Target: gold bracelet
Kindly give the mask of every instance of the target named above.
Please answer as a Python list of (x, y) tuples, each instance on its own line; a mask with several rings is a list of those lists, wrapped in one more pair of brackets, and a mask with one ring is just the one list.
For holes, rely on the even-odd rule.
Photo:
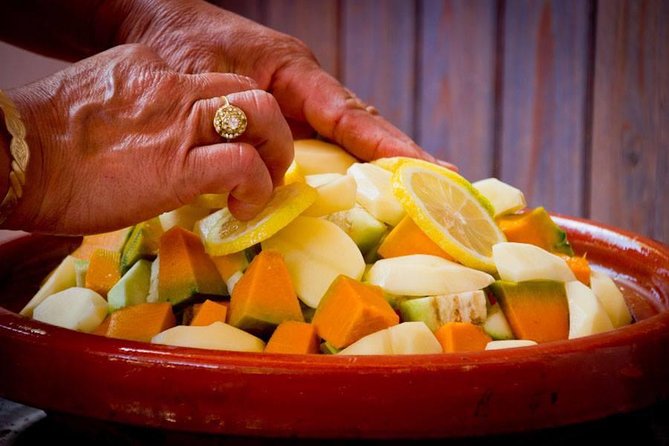
[(26, 134), (26, 130), (19, 113), (11, 99), (0, 89), (0, 108), (3, 111), (6, 127), (12, 138), (10, 145), (11, 163), (11, 170), (9, 176), (10, 181), (8, 190), (6, 195), (0, 204), (0, 224), (4, 223), (7, 218), (23, 194), (23, 188), (25, 184), (25, 175), (29, 160), (29, 150), (25, 138)]

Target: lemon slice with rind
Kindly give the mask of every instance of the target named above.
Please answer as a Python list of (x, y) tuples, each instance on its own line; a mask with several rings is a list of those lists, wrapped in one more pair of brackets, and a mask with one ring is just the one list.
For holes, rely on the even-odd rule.
[(389, 171), (392, 173), (396, 171), (398, 167), (408, 161), (416, 161), (417, 159), (404, 156), (395, 156), (393, 157), (389, 157), (381, 158), (371, 161), (370, 163)]
[(492, 257), (492, 248), (494, 244), (507, 241), (492, 217), (494, 211), (490, 202), (477, 191), (465, 178), (450, 170), (425, 161), (415, 160), (402, 162), (396, 169), (392, 179), (394, 193), (408, 214), (427, 236), (458, 261), (466, 266), (494, 273), (496, 269)]
[(195, 224), (195, 231), (202, 239), (207, 252), (211, 255), (218, 256), (225, 255), (241, 251), (267, 239), (286, 226), (316, 201), (318, 194), (312, 187), (300, 182), (276, 187), (267, 206), (253, 219), (246, 221), (241, 221), (235, 218), (226, 207), (206, 217)]

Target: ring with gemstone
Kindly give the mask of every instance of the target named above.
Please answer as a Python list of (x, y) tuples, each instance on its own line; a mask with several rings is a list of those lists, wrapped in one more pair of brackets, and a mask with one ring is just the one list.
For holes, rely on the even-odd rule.
[(240, 108), (235, 106), (230, 103), (226, 96), (222, 96), (223, 105), (217, 109), (213, 121), (214, 129), (215, 127), (217, 133), (227, 140), (232, 140), (242, 135), (245, 131), (247, 127), (247, 118), (244, 112)]

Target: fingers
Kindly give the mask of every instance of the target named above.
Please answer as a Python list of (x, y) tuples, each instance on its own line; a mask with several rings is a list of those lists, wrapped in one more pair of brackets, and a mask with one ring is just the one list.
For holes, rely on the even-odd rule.
[(405, 156), (426, 159), (434, 162), (434, 157), (424, 151), (407, 136), (383, 118), (377, 114), (373, 113), (374, 109), (368, 109), (366, 105), (332, 78), (323, 73), (318, 93), (308, 97), (304, 104), (304, 111), (306, 119), (321, 133), (342, 145), (364, 160), (369, 160), (392, 156)]
[(212, 121), (217, 109), (223, 105), (220, 96), (225, 95), (230, 103), (243, 111), (247, 117), (247, 130), (234, 142), (245, 143), (255, 147), (260, 157), (267, 167), (274, 185), (278, 185), (282, 180), (285, 172), (293, 159), (293, 147), (291, 130), (282, 114), (277, 102), (271, 94), (257, 89), (252, 90), (232, 92), (221, 87), (218, 96), (196, 101), (192, 109), (192, 120), (198, 123), (199, 129), (195, 131), (199, 138), (198, 144), (209, 144), (223, 141), (222, 137), (216, 133)]
[(189, 202), (197, 195), (203, 193), (222, 193), (229, 192), (228, 207), (233, 215), (240, 220), (248, 220), (257, 214), (267, 203), (273, 189), (272, 179), (266, 165), (254, 147), (246, 143), (234, 142), (195, 147), (189, 151), (180, 172), (181, 182), (175, 192), (185, 202)]
[(286, 116), (297, 121), (306, 121), (320, 134), (336, 142), (361, 159), (368, 160), (392, 156), (407, 156), (429, 160), (453, 169), (457, 169), (454, 165), (437, 160), (422, 149), (404, 133), (380, 116), (377, 109), (366, 104), (345, 88), (334, 78), (326, 73), (312, 60), (306, 59), (289, 65), (276, 77), (273, 92)]

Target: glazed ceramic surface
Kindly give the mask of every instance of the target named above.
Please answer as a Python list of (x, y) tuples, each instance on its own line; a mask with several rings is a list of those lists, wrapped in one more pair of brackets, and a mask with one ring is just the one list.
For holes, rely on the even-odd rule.
[(415, 356), (358, 357), (270, 355), (188, 349), (115, 340), (66, 330), (29, 320), (16, 314), (33, 294), (46, 274), (77, 244), (78, 240), (28, 235), (0, 246), (0, 396), (44, 409), (126, 423), (181, 430), (242, 435), (320, 437), (453, 437), (513, 432), (579, 422), (641, 408), (669, 398), (669, 247), (633, 234), (574, 218), (555, 218), (566, 229), (576, 252), (586, 254), (594, 267), (609, 272), (622, 287), (636, 320), (633, 325), (595, 336), (526, 348), (463, 354)]

